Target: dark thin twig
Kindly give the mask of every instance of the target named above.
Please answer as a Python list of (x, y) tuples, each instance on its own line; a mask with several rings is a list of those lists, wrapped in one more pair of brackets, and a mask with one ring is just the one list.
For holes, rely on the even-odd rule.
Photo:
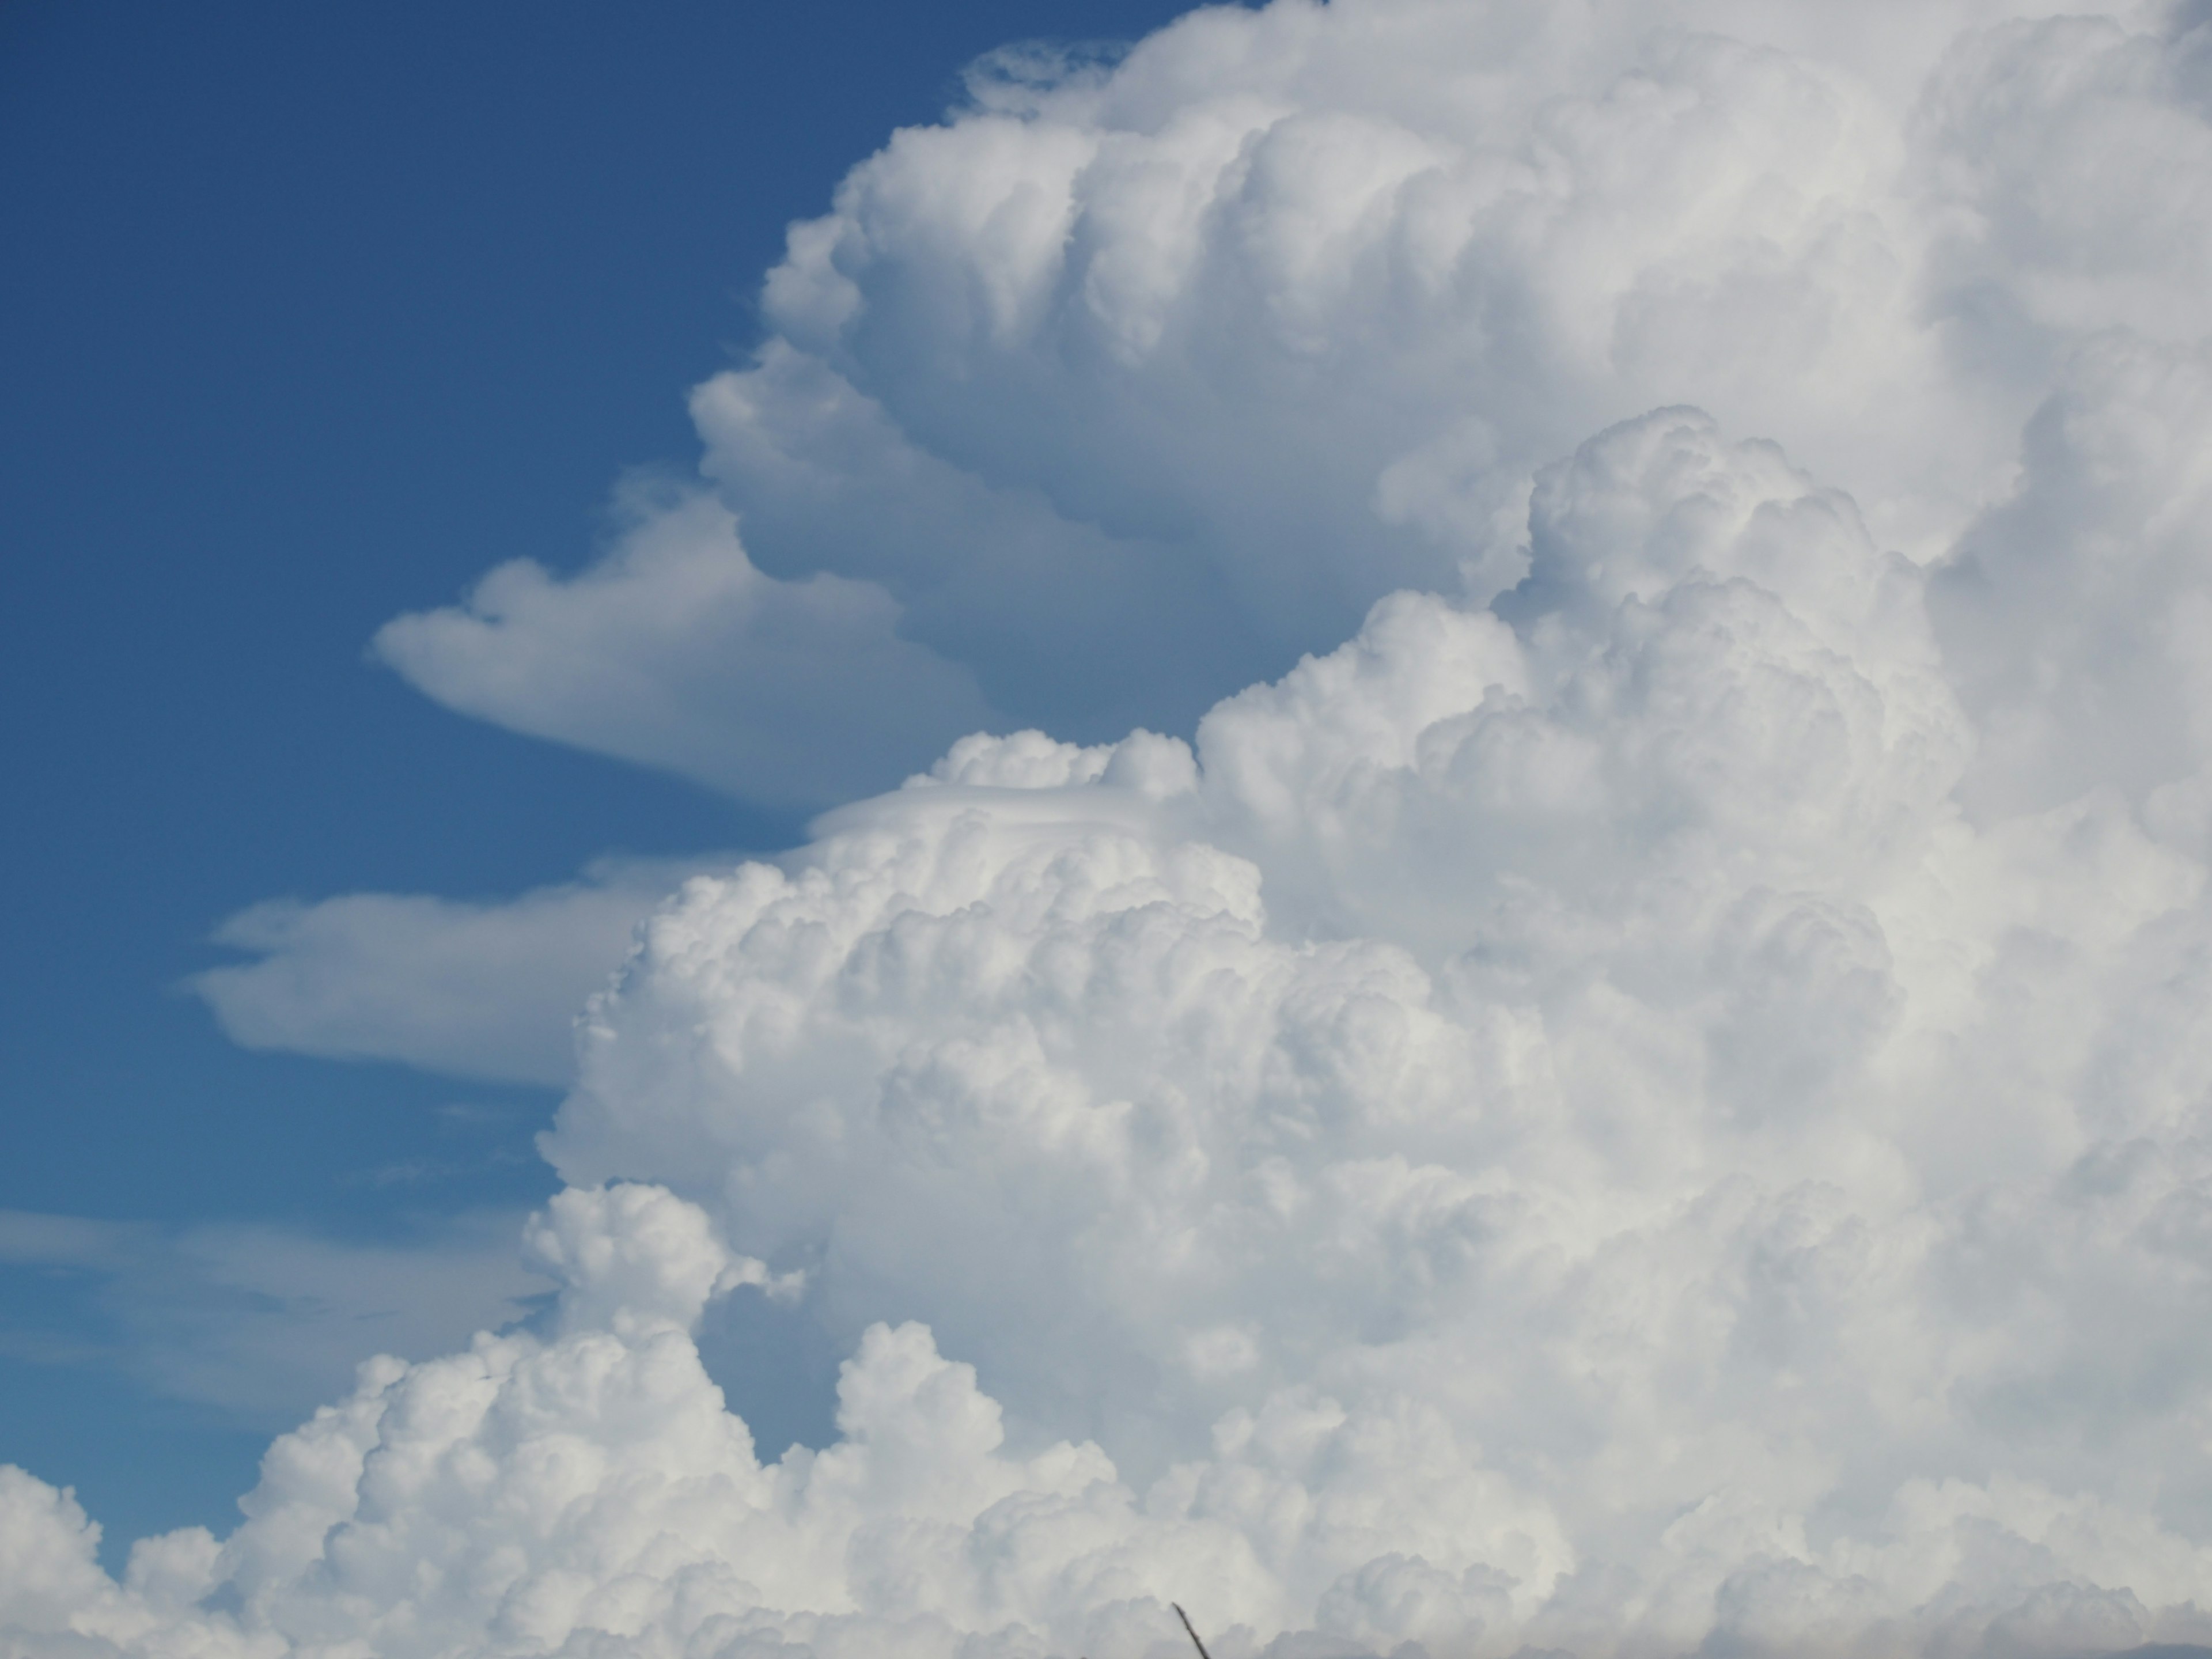
[(1177, 1614), (1195, 1647), (1201, 1659), (1212, 1659), (1206, 1649), (1193, 1626), (1188, 1615), (1179, 1604), (1170, 1603), (1173, 1609)]

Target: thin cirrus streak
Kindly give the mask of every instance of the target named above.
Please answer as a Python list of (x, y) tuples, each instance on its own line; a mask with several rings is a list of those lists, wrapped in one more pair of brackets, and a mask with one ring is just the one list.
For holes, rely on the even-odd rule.
[[(512, 574), (472, 611), (393, 623), (386, 657), (465, 710), (778, 799), (943, 750), (904, 785), (836, 808), (788, 855), (696, 876), (659, 908), (580, 1025), (576, 1082), (541, 1148), (566, 1184), (525, 1237), (558, 1309), (439, 1360), (371, 1362), (353, 1394), (274, 1443), (237, 1532), (143, 1540), (112, 1581), (72, 1499), (21, 1471), (0, 1474), (0, 1616), (21, 1654), (1167, 1656), (1196, 1638), (1174, 1604), (1198, 1606), (1218, 1654), (2064, 1656), (2212, 1641), (2212, 922), (2204, 880), (2212, 823), (2212, 46), (2196, 9), (2021, 20), (1981, 8), (1523, 8), (1347, 2), (1197, 14), (1111, 64), (1004, 57), (961, 111), (862, 163), (769, 279), (762, 354), (696, 394), (708, 483), (664, 501), (677, 530), (572, 583)], [(663, 604), (722, 573), (745, 632), (798, 583), (821, 652), (854, 623), (853, 667), (809, 741), (876, 696), (896, 702), (898, 740), (783, 773), (752, 675), (709, 649), (715, 611)], [(835, 1441), (763, 1463), (693, 1340), (718, 1297), (792, 1304), (845, 1350)], [(611, 709), (560, 681), (563, 649), (629, 692)], [(649, 678), (659, 617), (685, 630), (669, 678)], [(1026, 725), (1045, 706), (1079, 710), (1073, 743)], [(1012, 733), (960, 735), (981, 705)]]

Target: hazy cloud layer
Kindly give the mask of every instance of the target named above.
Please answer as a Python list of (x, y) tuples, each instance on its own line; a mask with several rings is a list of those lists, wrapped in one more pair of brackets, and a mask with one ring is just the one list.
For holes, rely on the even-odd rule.
[(273, 1225), (210, 1224), (185, 1228), (20, 1212), (0, 1212), (0, 1269), (73, 1279), (91, 1306), (63, 1334), (19, 1321), (4, 1335), (10, 1356), (42, 1364), (120, 1370), (155, 1395), (212, 1407), (228, 1419), (270, 1429), (282, 1427), (349, 1384), (363, 1356), (380, 1352), (427, 1357), (453, 1346), (483, 1324), (513, 1321), (551, 1283), (516, 1259), (514, 1212), (462, 1216), (392, 1241), (368, 1244)]
[[(1352, 0), (1194, 15), (1108, 69), (1010, 56), (978, 79), (975, 106), (864, 163), (769, 281), (769, 345), (696, 396), (720, 506), (684, 496), (636, 532), (708, 524), (766, 606), (830, 574), (871, 593), (852, 706), (894, 695), (870, 666), (921, 651), (1015, 722), (1060, 699), (1063, 734), (963, 735), (908, 786), (830, 812), (805, 848), (688, 883), (581, 1024), (578, 1082), (542, 1147), (568, 1187), (528, 1229), (528, 1257), (565, 1285), (557, 1317), (423, 1364), (388, 1361), (272, 1450), (239, 1532), (148, 1540), (112, 1583), (65, 1494), (0, 1476), (0, 1620), (21, 1653), (985, 1659), (1178, 1652), (1170, 1597), (1194, 1606), (1221, 1655), (2061, 1656), (2212, 1637), (2212, 732), (2203, 720), (2212, 606), (2209, 25), (2192, 9), (2008, 22), (1985, 8), (1489, 7)], [(742, 688), (629, 654), (630, 556), (422, 623), (414, 676), (530, 661), (499, 719), (730, 781), (702, 756), (776, 753)], [(836, 1440), (766, 1465), (701, 1365), (693, 1333), (715, 1297), (775, 1297), (844, 1352)]]

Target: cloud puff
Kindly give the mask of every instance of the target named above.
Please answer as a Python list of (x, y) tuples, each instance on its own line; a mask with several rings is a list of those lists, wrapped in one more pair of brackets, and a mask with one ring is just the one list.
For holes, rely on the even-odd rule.
[[(904, 133), (854, 173), (768, 283), (769, 344), (696, 397), (714, 489), (651, 511), (609, 566), (417, 625), (456, 674), (519, 657), (598, 747), (787, 798), (896, 764), (934, 729), (944, 754), (900, 787), (828, 813), (805, 848), (689, 881), (581, 1022), (576, 1082), (542, 1149), (568, 1186), (527, 1232), (561, 1307), (441, 1360), (372, 1362), (352, 1395), (274, 1446), (237, 1534), (148, 1540), (112, 1583), (66, 1495), (17, 1474), (0, 1488), (0, 1616), (25, 1654), (1158, 1655), (1180, 1650), (1170, 1598), (1192, 1604), (1222, 1654), (2066, 1656), (2212, 1638), (2211, 757), (2201, 724), (2205, 554), (2203, 216), (2204, 25), (2194, 11), (2022, 21), (1992, 8), (1556, 8), (1287, 0), (1194, 15), (1107, 66), (1004, 57), (945, 125)], [(693, 1333), (714, 1297), (772, 1295), (844, 1353), (836, 1439), (766, 1464), (702, 1368)], [(708, 603), (626, 634), (663, 561), (769, 611), (817, 592), (854, 628), (852, 694), (776, 735)], [(1060, 733), (969, 734), (926, 660), (1013, 726), (1064, 706)]]
[[(67, 1497), (9, 1469), (0, 1485), (0, 1547), (11, 1571), (0, 1605), (18, 1652), (94, 1652), (138, 1646), (239, 1654), (343, 1641), (393, 1656), (495, 1650), (672, 1651), (704, 1641), (714, 1651), (953, 1654), (963, 1627), (1006, 1627), (1018, 1652), (1052, 1641), (1164, 1646), (1166, 1609), (1142, 1597), (1146, 1584), (1200, 1567), (1239, 1602), (1267, 1597), (1268, 1573), (1237, 1522), (1242, 1512), (1294, 1493), (1297, 1468), (1334, 1445), (1341, 1467), (1387, 1480), (1394, 1451), (1449, 1451), (1435, 1423), (1380, 1421), (1358, 1436), (1324, 1407), (1267, 1426), (1231, 1462), (1253, 1476), (1246, 1489), (1182, 1498), (1182, 1516), (1146, 1513), (1096, 1445), (1060, 1443), (1017, 1455), (971, 1367), (944, 1360), (922, 1326), (872, 1327), (840, 1378), (839, 1444), (764, 1466), (700, 1365), (686, 1331), (717, 1285), (758, 1276), (718, 1244), (701, 1212), (658, 1189), (634, 1186), (562, 1194), (538, 1231), (538, 1248), (570, 1272), (555, 1335), (482, 1337), (466, 1354), (410, 1367), (389, 1360), (365, 1365), (356, 1394), (272, 1446), (242, 1527), (220, 1547), (198, 1528), (140, 1543), (120, 1587), (91, 1564), (95, 1533)], [(1309, 1546), (1373, 1530), (1370, 1504), (1353, 1500), (1312, 1520)], [(1450, 1465), (1433, 1468), (1429, 1505), (1456, 1514), (1482, 1504), (1484, 1485), (1455, 1490)], [(1523, 1553), (1544, 1548), (1491, 1516), (1481, 1524)]]
[[(1827, 1641), (1940, 1647), (1948, 1630), (2062, 1652), (2079, 1630), (2192, 1632), (2212, 1559), (2182, 1514), (2206, 1479), (2197, 1414), (2212, 1351), (2177, 1332), (2208, 1293), (2185, 1232), (2202, 1165), (2203, 1026), (2185, 991), (2207, 936), (2202, 866), (2153, 842), (2110, 793), (1976, 830), (1951, 800), (1972, 742), (1925, 615), (1926, 573), (1869, 540), (1850, 501), (1692, 412), (1666, 410), (1601, 434), (1537, 481), (1525, 584), (1490, 614), (1412, 594), (1383, 602), (1352, 643), (1219, 706), (1184, 749), (1143, 734), (1113, 750), (972, 740), (907, 790), (836, 815), (789, 861), (693, 884), (588, 1024), (582, 1079), (546, 1149), (568, 1180), (654, 1177), (716, 1210), (739, 1249), (809, 1267), (817, 1316), (847, 1337), (902, 1312), (975, 1361), (1025, 1433), (1094, 1437), (1154, 1512), (1233, 1514), (1269, 1572), (1222, 1612), (1264, 1633), (1319, 1623), (1382, 1648), (1411, 1637), (1613, 1652)], [(1237, 1462), (1253, 1448), (1292, 1463), (1262, 1479)], [(1337, 1435), (1386, 1451), (1364, 1472)]]

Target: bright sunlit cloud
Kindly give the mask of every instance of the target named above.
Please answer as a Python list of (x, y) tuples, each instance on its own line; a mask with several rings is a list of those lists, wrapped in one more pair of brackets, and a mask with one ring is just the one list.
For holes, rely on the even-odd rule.
[[(694, 393), (705, 482), (632, 494), (613, 550), (578, 575), (503, 564), (459, 605), (394, 620), (376, 648), (409, 681), (464, 713), (824, 816), (781, 858), (685, 872), (615, 867), (500, 908), (370, 895), (245, 913), (227, 936), (264, 957), (198, 985), (241, 1042), (574, 1085), (539, 1149), (566, 1186), (525, 1231), (524, 1261), (562, 1286), (557, 1310), (428, 1360), (384, 1359), (270, 1452), (238, 1531), (144, 1540), (114, 1580), (66, 1494), (0, 1470), (0, 1625), (22, 1655), (1143, 1656), (1182, 1650), (1170, 1601), (1193, 1607), (1217, 1655), (2083, 1655), (2212, 1638), (2212, 31), (2193, 7), (2041, 20), (1990, 6), (1278, 4), (1197, 14), (1110, 62), (1016, 52), (979, 67), (963, 108), (861, 162), (766, 280), (763, 348)], [(702, 1319), (750, 1297), (842, 1353), (835, 1438), (770, 1459), (701, 1362)]]

